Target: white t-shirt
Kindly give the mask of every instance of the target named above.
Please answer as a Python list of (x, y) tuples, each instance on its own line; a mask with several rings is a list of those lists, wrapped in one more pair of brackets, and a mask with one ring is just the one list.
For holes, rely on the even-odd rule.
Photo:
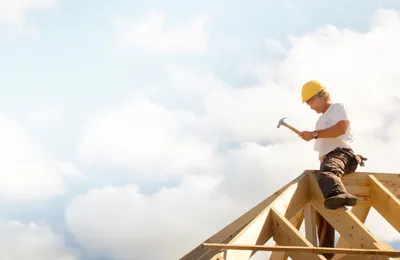
[[(343, 148), (348, 148), (352, 149), (353, 138), (353, 134), (350, 126), (348, 131), (344, 134), (335, 138), (318, 138), (315, 140), (314, 149), (319, 152), (319, 159), (325, 155), (338, 147)], [(342, 120), (350, 120), (346, 107), (341, 103), (332, 103), (326, 112), (320, 116), (316, 124), (315, 130), (320, 130), (328, 128), (334, 125)]]

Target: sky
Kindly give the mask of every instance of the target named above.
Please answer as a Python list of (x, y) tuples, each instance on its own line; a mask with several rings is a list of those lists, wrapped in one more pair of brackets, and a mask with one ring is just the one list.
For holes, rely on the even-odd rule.
[[(167, 1), (23, 0), (0, 0), (0, 234), (2, 259), (110, 260), (115, 259), (151, 260), (179, 258), (307, 169), (318, 169), (319, 163), (312, 142), (305, 142), (286, 129), (276, 127), (280, 117), (300, 130), (312, 130), (319, 116), (301, 102), (301, 85), (311, 79), (318, 79), (326, 85), (335, 102), (345, 102), (351, 116), (355, 140), (355, 150), (369, 158), (362, 171), (397, 173), (400, 165), (397, 154), (400, 143), (400, 48), (400, 3), (394, 0), (310, 1), (236, 1), (208, 0), (195, 2), (176, 0)], [(380, 239), (400, 249), (400, 237), (375, 211), (366, 223)]]

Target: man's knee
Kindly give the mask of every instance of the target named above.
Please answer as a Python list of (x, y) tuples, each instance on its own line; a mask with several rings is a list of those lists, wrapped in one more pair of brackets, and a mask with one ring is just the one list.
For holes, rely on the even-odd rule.
[(331, 172), (325, 171), (320, 171), (317, 176), (317, 179), (318, 183), (322, 184), (329, 183), (332, 178), (333, 178), (333, 174)]
[(317, 177), (317, 180), (320, 188), (325, 198), (326, 198), (329, 196), (336, 185), (337, 181), (333, 178), (337, 177), (333, 174), (329, 172), (320, 172)]
[(340, 167), (342, 166), (340, 164), (333, 160), (330, 161), (326, 163), (323, 163), (321, 164), (319, 172), (322, 173), (335, 175), (340, 177), (344, 175), (344, 167)]

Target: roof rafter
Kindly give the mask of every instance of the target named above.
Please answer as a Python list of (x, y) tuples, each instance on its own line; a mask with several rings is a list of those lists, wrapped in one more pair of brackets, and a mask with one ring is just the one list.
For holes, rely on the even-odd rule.
[[(249, 259), (259, 251), (271, 251), (270, 260), (285, 260), (289, 257), (294, 260), (301, 259), (325, 259), (320, 253), (334, 251), (336, 260), (365, 259), (400, 259), (400, 251), (395, 251), (387, 244), (379, 240), (368, 228), (365, 223), (371, 208), (375, 208), (396, 230), (400, 232), (400, 200), (400, 174), (356, 172), (344, 176), (342, 180), (348, 191), (358, 197), (359, 203), (350, 210), (344, 207), (336, 210), (328, 210), (323, 206), (324, 198), (316, 180), (317, 170), (308, 170), (253, 208), (182, 257), (181, 260), (234, 260)], [(340, 235), (336, 248), (323, 248), (317, 247), (316, 227), (315, 213), (317, 212), (331, 224)], [(274, 240), (276, 246), (265, 246), (266, 242)], [(300, 228), (304, 221), (305, 234), (300, 233)]]

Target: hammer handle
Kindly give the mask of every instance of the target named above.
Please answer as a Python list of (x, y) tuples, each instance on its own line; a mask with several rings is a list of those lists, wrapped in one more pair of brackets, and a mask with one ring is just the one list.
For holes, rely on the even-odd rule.
[(291, 130), (299, 135), (300, 133), (300, 131), (299, 131), (295, 128), (286, 123), (282, 124)]

